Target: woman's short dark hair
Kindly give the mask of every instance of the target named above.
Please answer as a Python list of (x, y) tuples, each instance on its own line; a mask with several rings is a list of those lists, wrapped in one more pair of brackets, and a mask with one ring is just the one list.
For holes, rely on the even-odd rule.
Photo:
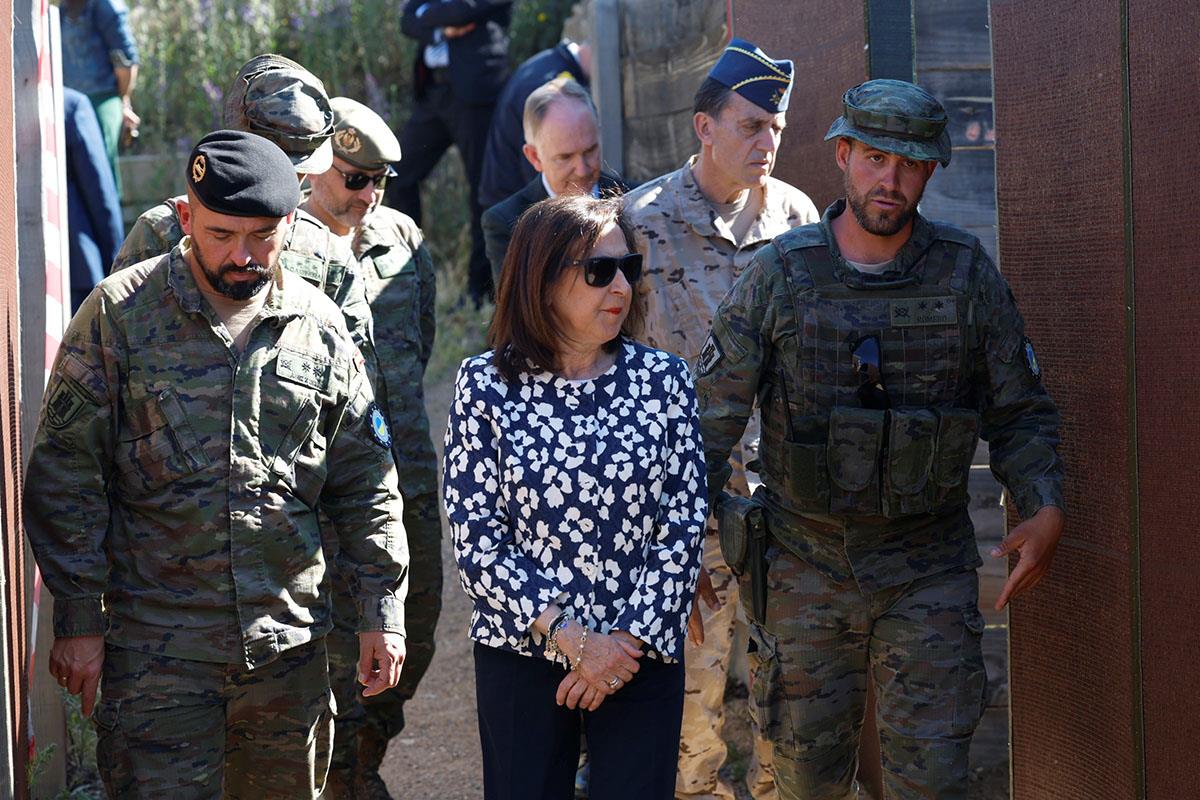
[(704, 113), (715, 119), (719, 117), (730, 97), (732, 90), (710, 77), (706, 77), (695, 94), (693, 113)]
[[(608, 227), (614, 222), (621, 231), (631, 253), (635, 250), (632, 226), (623, 213), (621, 198), (598, 199), (575, 195), (557, 197), (534, 204), (522, 214), (517, 223), (504, 260), (496, 301), (496, 310), (489, 333), (489, 342), (494, 351), (493, 362), (505, 380), (512, 383), (522, 371), (532, 369), (555, 369), (565, 334), (550, 304), (552, 288), (572, 266), (571, 262), (587, 257)], [(630, 310), (620, 333), (631, 336), (639, 330), (641, 316), (635, 287), (631, 287)], [(606, 352), (614, 352), (621, 342), (620, 335), (604, 345)]]

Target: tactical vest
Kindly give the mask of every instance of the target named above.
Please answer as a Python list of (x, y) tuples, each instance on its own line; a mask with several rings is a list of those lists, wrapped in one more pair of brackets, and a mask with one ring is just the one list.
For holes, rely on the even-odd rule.
[[(814, 236), (792, 238), (784, 247), (785, 274), (796, 313), (795, 347), (785, 349), (792, 374), (773, 376), (763, 398), (763, 440), (761, 464), (765, 479), (794, 511), (857, 517), (895, 518), (945, 512), (966, 503), (969, 469), (978, 439), (980, 418), (970, 399), (970, 356), (974, 331), (968, 289), (976, 242), (968, 233), (936, 225), (932, 245), (903, 278), (892, 278), (838, 270), (828, 246), (814, 227)], [(857, 396), (863, 380), (852, 364), (854, 347), (867, 336), (879, 337), (882, 375), (891, 403), (887, 411), (863, 407)]]
[(344, 253), (335, 245), (333, 236), (327, 227), (304, 211), (298, 211), (283, 248), (279, 262), (283, 268), (306, 279), (337, 303), (339, 290), (350, 268), (348, 264), (351, 255), (347, 245)]

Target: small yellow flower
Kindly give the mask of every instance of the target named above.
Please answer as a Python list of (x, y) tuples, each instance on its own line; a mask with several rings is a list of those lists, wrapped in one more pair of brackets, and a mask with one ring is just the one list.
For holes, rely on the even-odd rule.
[(544, 12), (539, 12), (537, 16), (537, 21), (540, 23), (545, 23), (548, 18), (547, 14)]

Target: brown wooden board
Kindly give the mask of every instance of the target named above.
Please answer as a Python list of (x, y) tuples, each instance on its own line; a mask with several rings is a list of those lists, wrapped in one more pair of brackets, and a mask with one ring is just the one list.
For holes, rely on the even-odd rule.
[(991, 5), (1000, 258), (1026, 318), (1049, 389), (1063, 411), (1063, 453), (1067, 462), (1066, 501), (1071, 516), (1053, 568), (1043, 585), (1014, 605), (1011, 614), (1012, 766), (1014, 799), (1020, 800), (1130, 800), (1138, 797), (1137, 690), (1132, 674), (1134, 646), (1132, 577), (1135, 537), (1130, 508), (1129, 352), (1126, 343), (1126, 260), (1121, 0), (1064, 4), (1033, 0), (993, 0)]
[(1200, 85), (1200, 7), (1192, 0), (1129, 0), (1129, 77), (1131, 121), (1136, 380), (1137, 453), (1141, 567), (1140, 572), (1143, 702), (1147, 796), (1151, 798), (1196, 797), (1196, 721), (1200, 716), (1200, 696), (1195, 683), (1200, 670), (1200, 627), (1195, 620), (1200, 599), (1200, 374), (1196, 371), (1195, 342), (1200, 332), (1200, 277), (1197, 273), (1196, 178), (1200, 171), (1200, 112), (1195, 101), (1195, 87)]
[(842, 194), (842, 178), (835, 162), (833, 144), (822, 141), (833, 120), (842, 113), (841, 97), (845, 90), (867, 79), (867, 58), (865, 48), (865, 23), (862, 3), (848, 3), (843, 0), (783, 0), (771, 3), (733, 0), (734, 34), (758, 45), (773, 58), (794, 59), (796, 77), (775, 176), (796, 186), (809, 195), (821, 210)]
[(916, 44), (916, 59), (926, 70), (947, 66), (958, 69), (971, 65), (986, 70), (990, 65), (990, 51), (987, 3), (982, 0), (916, 0), (913, 5), (915, 28), (919, 33)]

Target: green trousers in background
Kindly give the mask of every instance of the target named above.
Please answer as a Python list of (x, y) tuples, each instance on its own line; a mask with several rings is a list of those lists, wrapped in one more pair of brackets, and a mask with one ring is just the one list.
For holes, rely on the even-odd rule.
[(122, 193), (121, 179), (118, 164), (118, 150), (123, 127), (124, 116), (122, 99), (116, 92), (88, 95), (98, 118), (104, 140), (106, 153), (112, 170), (119, 197)]

